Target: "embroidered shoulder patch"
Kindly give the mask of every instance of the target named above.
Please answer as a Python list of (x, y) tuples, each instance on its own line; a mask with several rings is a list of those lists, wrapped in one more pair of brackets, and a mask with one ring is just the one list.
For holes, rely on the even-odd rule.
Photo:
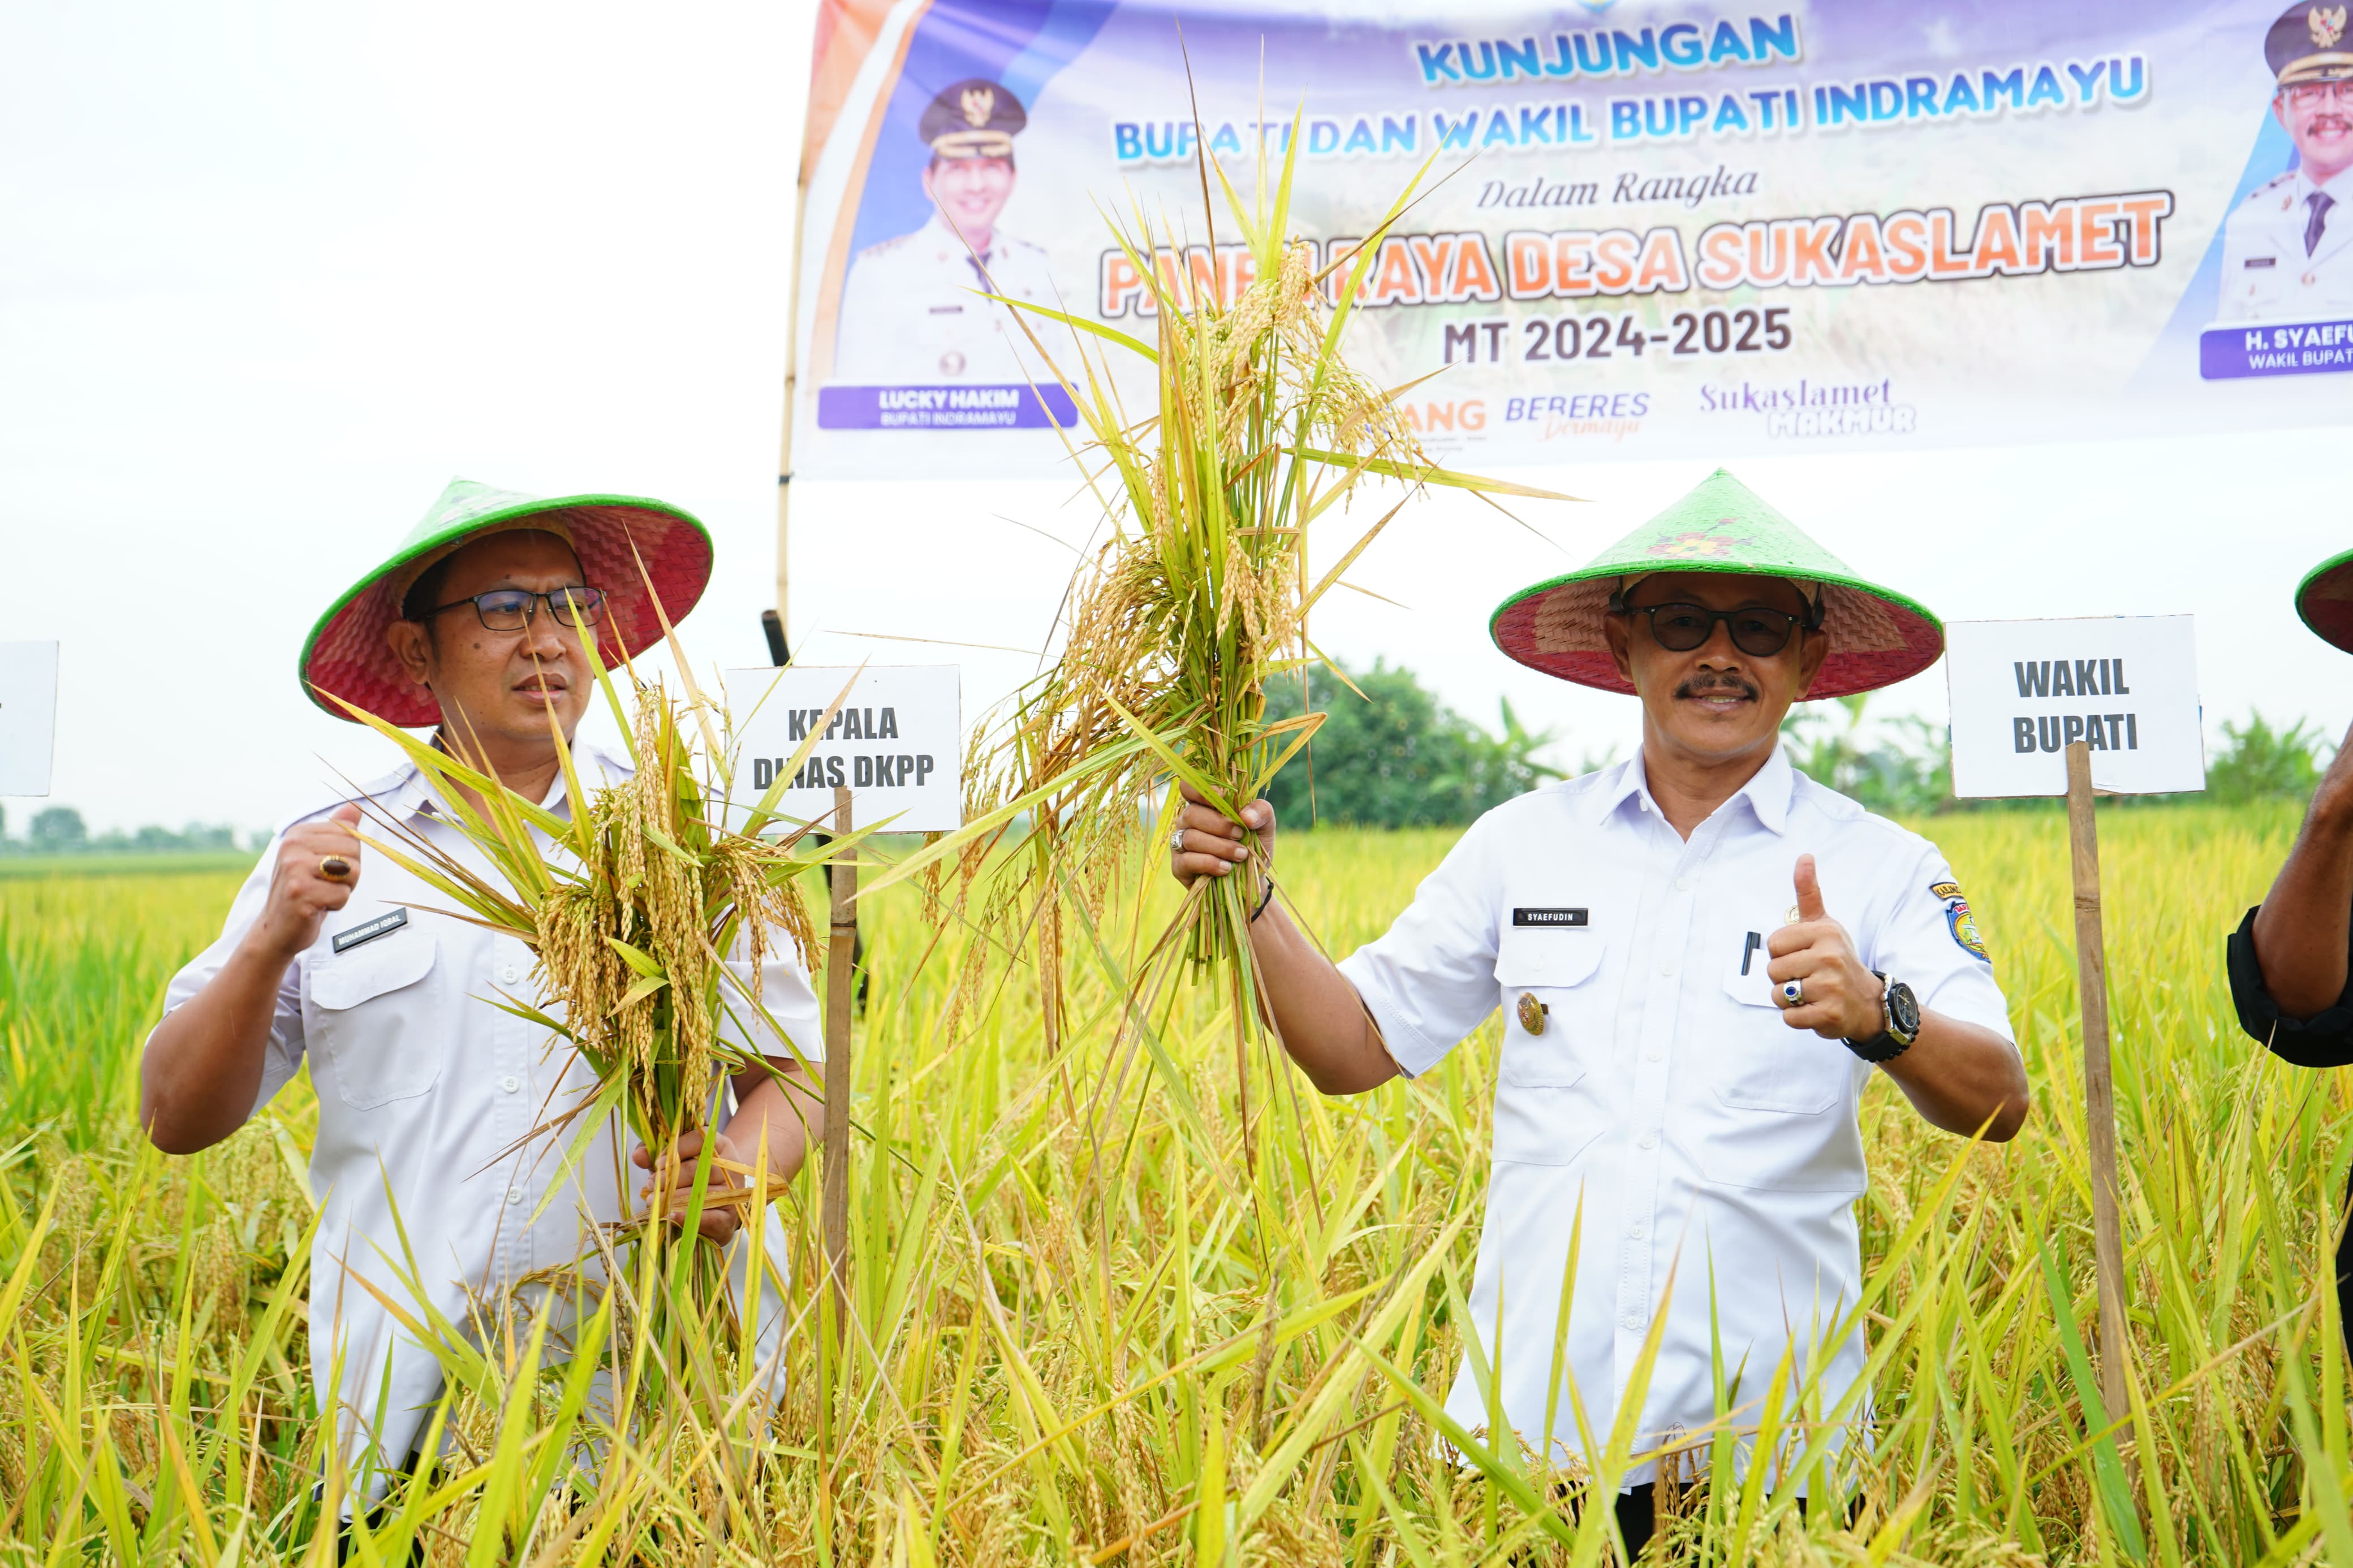
[(1958, 884), (1952, 881), (1939, 881), (1930, 885), (1930, 893), (1945, 904), (1945, 914), (1949, 931), (1957, 945), (1981, 961), (1990, 963), (1989, 955), (1968, 904)]

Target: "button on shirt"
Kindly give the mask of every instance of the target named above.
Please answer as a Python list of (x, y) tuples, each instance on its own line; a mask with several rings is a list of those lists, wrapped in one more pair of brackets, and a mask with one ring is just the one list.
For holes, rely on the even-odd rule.
[[(1711, 1310), (1736, 1408), (1755, 1405), (1792, 1342), (1798, 1362), (1854, 1307), (1862, 1280), (1853, 1204), (1867, 1185), (1857, 1106), (1870, 1069), (1838, 1041), (1789, 1028), (1778, 1016), (1762, 943), (1789, 918), (1797, 856), (1814, 854), (1829, 913), (1847, 929), (1864, 964), (1910, 984), (1925, 1007), (2011, 1036), (2002, 1000), (1947, 868), (1936, 847), (1798, 773), (1778, 748), (1765, 768), (1683, 840), (1650, 797), (1641, 758), (1531, 793), (1486, 814), (1467, 832), (1386, 935), (1342, 962), (1404, 1071), (1426, 1072), (1501, 1004), (1504, 1015), (1486, 1217), (1469, 1306), (1482, 1342), (1491, 1342), (1501, 1299), (1503, 1346), (1487, 1343), (1507, 1419), (1531, 1447), (1542, 1447), (1563, 1273), (1580, 1210), (1581, 1240), (1551, 1453), (1580, 1454), (1570, 1384), (1598, 1441), (1607, 1437), (1655, 1319), (1666, 1318), (1638, 1430), (1637, 1450), (1713, 1422)], [(1865, 1347), (1852, 1333), (1829, 1350), (1820, 1406), (1827, 1411), (1862, 1373)], [(1487, 1426), (1486, 1403), (1467, 1363), (1450, 1394), (1449, 1412), (1472, 1431)], [(1626, 1478), (1635, 1485), (1656, 1474), (1646, 1463)]]
[[(491, 1005), (503, 993), (554, 1014), (532, 987), (533, 956), (522, 942), (435, 911), (449, 902), (380, 854), (364, 852), (354, 893), (281, 979), (256, 1111), (309, 1063), (320, 1106), (310, 1181), (323, 1210), (312, 1253), (309, 1333), (322, 1409), (337, 1409), (347, 1458), (355, 1466), (372, 1445), (379, 1463), (399, 1464), (410, 1451), (441, 1382), (438, 1363), (399, 1327), (367, 1284), (413, 1312), (417, 1293), (453, 1323), (467, 1323), (470, 1301), (495, 1301), (519, 1288), (536, 1305), (529, 1276), (582, 1257), (586, 1225), (626, 1218), (644, 1173), (626, 1163), (635, 1142), (617, 1118), (567, 1173), (564, 1160), (572, 1132), (533, 1138), (533, 1130), (595, 1089), (594, 1071), (565, 1042)], [(763, 1002), (791, 1045), (759, 1022), (724, 1024), (722, 1032), (776, 1061), (821, 1057), (822, 1034), (808, 977), (788, 946), (763, 963)], [(359, 791), (368, 819), (361, 831), (388, 842), (387, 822), (491, 878), (489, 863), (438, 807), (413, 764)], [(175, 975), (167, 991), (167, 1015), (216, 974), (263, 910), (279, 849), (275, 840), (237, 894), (220, 939)], [(759, 1312), (764, 1365), (783, 1329), (785, 1303), (767, 1285)], [(628, 776), (628, 763), (584, 747), (575, 753), (581, 773), (611, 784)], [(407, 920), (336, 952), (335, 937), (406, 909)], [(767, 1258), (788, 1256), (780, 1215), (770, 1213)], [(735, 1243), (738, 1300), (743, 1300), (747, 1237)], [(545, 805), (568, 816), (560, 777)], [(341, 1388), (328, 1385), (339, 1349), (343, 1357)], [(402, 1227), (413, 1250), (415, 1279), (403, 1255)], [(340, 801), (295, 820), (317, 821)]]

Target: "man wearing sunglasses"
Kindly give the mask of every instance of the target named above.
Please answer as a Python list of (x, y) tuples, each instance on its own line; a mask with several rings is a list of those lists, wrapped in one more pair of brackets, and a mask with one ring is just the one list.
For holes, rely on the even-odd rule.
[[(491, 1351), (527, 1341), (546, 1272), (591, 1249), (594, 1227), (623, 1221), (659, 1187), (673, 1222), (684, 1217), (675, 1177), (702, 1147), (697, 1133), (656, 1154), (628, 1143), (617, 1121), (573, 1155), (575, 1127), (545, 1131), (595, 1089), (594, 1071), (567, 1045), (492, 1004), (505, 998), (542, 1008), (529, 948), (448, 912), (451, 900), (387, 858), (364, 852), (359, 833), (492, 872), (418, 770), (406, 763), (388, 776), (345, 791), (283, 826), (237, 898), (220, 939), (175, 975), (142, 1062), (142, 1120), (160, 1149), (190, 1153), (227, 1139), (308, 1064), (320, 1109), (310, 1177), (322, 1210), (313, 1250), (309, 1327), (321, 1408), (334, 1419), (345, 1496), (380, 1497), (390, 1472), (435, 1457), (414, 1452), (443, 1386), (439, 1361), (396, 1317), (445, 1320)], [(339, 700), (399, 726), (435, 727), (440, 747), (560, 817), (572, 810), (554, 734), (572, 740), (594, 691), (589, 641), (607, 663), (644, 651), (693, 607), (712, 572), (712, 543), (695, 518), (659, 501), (600, 494), (544, 500), (454, 481), (394, 554), (339, 598), (315, 626), (299, 663), (307, 693), (346, 720)], [(807, 1067), (823, 1050), (814, 994), (788, 946), (763, 965), (760, 1009), (732, 1006), (720, 1029), (757, 1065), (733, 1078), (733, 1110), (714, 1117), (719, 1158), (751, 1160), (765, 1136), (778, 1188), (797, 1171), (824, 1122)], [(573, 752), (583, 788), (625, 782), (628, 762), (585, 745)], [(777, 1349), (784, 1302), (764, 1288), (764, 1362)], [(702, 1215), (702, 1236), (733, 1244), (738, 1218), (723, 1207)], [(786, 1238), (771, 1215), (767, 1257), (786, 1257)], [(738, 1300), (751, 1289), (735, 1244)], [(569, 1320), (557, 1312), (555, 1354)]]
[(2346, 38), (2348, 8), (2344, 0), (2324, 5), (2301, 0), (2274, 21), (2265, 36), (2265, 57), (2277, 83), (2270, 110), (2296, 148), (2297, 165), (2253, 191), (2226, 221), (2219, 314), (2221, 321), (2335, 319), (2353, 315), (2353, 42)]
[[(1861, 579), (1723, 470), (1581, 570), (1517, 594), (1495, 612), (1490, 632), (1507, 657), (1563, 679), (1640, 697), (1643, 742), (1632, 760), (1525, 795), (1474, 823), (1385, 935), (1335, 965), (1271, 898), (1273, 812), (1264, 800), (1244, 808), (1260, 858), (1236, 826), (1198, 801), (1185, 808), (1171, 849), (1176, 877), (1244, 876), (1254, 908), (1253, 949), (1286, 1050), (1324, 1093), (1357, 1093), (1430, 1069), (1501, 1006), (1492, 1176), (1467, 1321), (1482, 1341), (1447, 1401), (1466, 1431), (1491, 1426), (1474, 1363), (1493, 1368), (1508, 1433), (1481, 1438), (1506, 1453), (1515, 1440), (1568, 1470), (1599, 1458), (1638, 1377), (1648, 1381), (1630, 1425), (1641, 1455), (1614, 1506), (1630, 1552), (1651, 1532), (1653, 1478), (1704, 1466), (1709, 1430), (1791, 1422), (1808, 1437), (1868, 1414), (1861, 1321), (1866, 1303), (1853, 1205), (1867, 1182), (1857, 1110), (1873, 1072), (1883, 1073), (1929, 1122), (1955, 1134), (2008, 1140), (2028, 1113), (2028, 1085), (1990, 964), (1951, 870), (1934, 846), (1795, 772), (1778, 742), (1792, 702), (1867, 690), (1917, 674), (1941, 653), (1941, 626), (1915, 601)], [(1794, 1450), (1757, 1455), (1742, 1457), (1783, 1475)]]

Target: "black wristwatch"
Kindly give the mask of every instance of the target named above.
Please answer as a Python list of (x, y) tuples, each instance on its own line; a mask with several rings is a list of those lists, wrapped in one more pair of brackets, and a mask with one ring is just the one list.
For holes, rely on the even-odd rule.
[(1861, 1040), (1847, 1038), (1843, 1042), (1860, 1059), (1875, 1064), (1885, 1063), (1902, 1055), (1918, 1036), (1921, 1017), (1917, 1001), (1910, 987), (1900, 981), (1889, 981), (1884, 973), (1873, 970), (1873, 974), (1883, 982), (1882, 1028), (1874, 1037)]

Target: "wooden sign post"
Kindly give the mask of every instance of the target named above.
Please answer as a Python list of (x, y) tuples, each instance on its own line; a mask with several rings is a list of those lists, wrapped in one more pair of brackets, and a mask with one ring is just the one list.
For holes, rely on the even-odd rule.
[(2201, 717), (2196, 685), (2194, 627), (2188, 616), (1955, 623), (1947, 627), (1947, 667), (1952, 706), (1953, 789), (1959, 797), (2064, 796), (2067, 803), (2082, 1018), (2086, 1133), (2091, 1163), (2101, 1399), (2108, 1424), (2129, 1418), (2126, 1277), (2123, 1258), (2117, 1130), (2112, 1070), (2094, 794), (2175, 793), (2204, 788)]
[[(733, 710), (748, 714), (735, 736), (733, 768), (742, 795), (728, 809), (740, 811), (751, 798), (785, 785), (774, 805), (786, 819), (826, 828), (837, 839), (852, 834), (854, 816), (885, 833), (950, 831), (963, 826), (959, 760), (964, 743), (958, 666), (735, 668), (723, 673)], [(820, 1219), (836, 1343), (846, 1331), (849, 1302), (849, 1199), (853, 1016), (860, 1003), (857, 860), (846, 858), (830, 865), (823, 1078), (826, 1111)]]
[[(827, 970), (826, 1051), (823, 1071), (826, 1118), (821, 1210), (823, 1237), (837, 1342), (846, 1334), (849, 1257), (848, 1210), (851, 1037), (857, 927), (855, 860), (837, 862), (830, 872), (830, 939)], [(847, 835), (852, 828), (851, 792), (845, 786), (834, 790), (836, 831)]]
[(2088, 743), (2079, 740), (2065, 746), (2067, 800), (2078, 961), (2088, 1142), (2093, 1175), (2095, 1268), (2099, 1299), (2102, 1393), (2110, 1423), (2126, 1418), (2131, 1408), (2125, 1370), (2125, 1295), (2117, 1180), (2116, 1137), (2108, 1022), (2099, 856)]

